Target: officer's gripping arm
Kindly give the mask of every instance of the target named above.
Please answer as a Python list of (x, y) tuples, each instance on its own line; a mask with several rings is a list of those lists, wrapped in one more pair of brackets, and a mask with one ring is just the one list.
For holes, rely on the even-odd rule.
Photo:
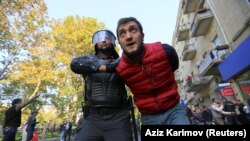
[(117, 59), (111, 63), (106, 65), (106, 72), (112, 73), (116, 72), (116, 68), (118, 65), (120, 61), (120, 58)]
[(110, 63), (105, 65), (104, 64), (99, 67), (98, 72), (102, 72), (115, 73), (116, 72), (116, 68), (118, 65), (120, 61), (120, 58), (117, 59)]
[(94, 56), (84, 56), (82, 57), (78, 57), (73, 59), (70, 65), (71, 69), (74, 73), (81, 74), (93, 73), (98, 72), (99, 67), (102, 65), (98, 63), (98, 62)]

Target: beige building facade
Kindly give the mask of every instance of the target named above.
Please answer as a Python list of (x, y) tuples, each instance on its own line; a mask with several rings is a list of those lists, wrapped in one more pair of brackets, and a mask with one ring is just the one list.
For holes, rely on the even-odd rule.
[(172, 44), (175, 48), (179, 56), (180, 62), (180, 66), (176, 74), (176, 79), (178, 83), (181, 97), (189, 101), (190, 104), (199, 109), (204, 105), (209, 105), (213, 97), (221, 99), (223, 97), (234, 100), (239, 99), (245, 102), (250, 96), (250, 57), (245, 58), (250, 55), (250, 0), (180, 0), (178, 13), (175, 31), (173, 37)]

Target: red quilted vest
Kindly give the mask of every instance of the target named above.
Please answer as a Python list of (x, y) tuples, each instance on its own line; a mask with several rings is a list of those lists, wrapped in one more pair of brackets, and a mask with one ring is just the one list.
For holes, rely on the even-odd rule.
[(179, 95), (177, 91), (177, 86), (174, 75), (171, 68), (170, 64), (169, 59), (165, 51), (160, 42), (155, 42), (157, 43), (144, 44), (144, 50), (142, 58), (142, 62), (143, 63), (139, 64), (133, 61), (129, 60), (125, 54), (122, 55), (122, 58), (117, 68), (117, 71), (121, 77), (125, 82), (132, 92), (134, 96), (134, 100), (137, 107), (141, 113), (150, 114), (156, 114), (171, 108), (176, 105), (179, 101)]

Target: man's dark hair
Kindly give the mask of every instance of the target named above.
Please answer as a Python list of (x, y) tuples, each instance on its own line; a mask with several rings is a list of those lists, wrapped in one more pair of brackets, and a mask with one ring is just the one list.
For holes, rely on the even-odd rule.
[(136, 18), (132, 17), (125, 17), (127, 18), (123, 18), (119, 19), (117, 26), (116, 33), (118, 39), (119, 39), (118, 32), (118, 30), (121, 24), (124, 24), (129, 22), (132, 21), (136, 22), (136, 23), (138, 26), (141, 33), (142, 35), (143, 33), (143, 28), (141, 24)]
[(12, 101), (12, 106), (14, 106), (16, 104), (21, 102), (22, 100), (19, 98), (15, 99)]

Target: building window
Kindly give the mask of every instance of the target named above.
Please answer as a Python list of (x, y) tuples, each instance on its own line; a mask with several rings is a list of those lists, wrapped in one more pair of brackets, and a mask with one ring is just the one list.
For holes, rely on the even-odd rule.
[(236, 80), (239, 87), (241, 91), (242, 97), (243, 95), (244, 100), (246, 100), (250, 98), (250, 71), (249, 69), (245, 71), (236, 77), (235, 80)]
[(204, 7), (205, 0), (199, 0), (198, 3), (199, 9), (205, 8)]
[(215, 58), (221, 58), (222, 59), (226, 57), (227, 57), (228, 53), (228, 50), (226, 49), (220, 50), (216, 50), (216, 47), (224, 45), (223, 44), (221, 40), (217, 34), (216, 34), (212, 40), (213, 43), (215, 48), (212, 52), (214, 53), (212, 54), (216, 54), (217, 57)]
[(219, 35), (215, 35), (215, 36), (212, 41), (215, 46), (215, 47), (221, 45), (222, 44), (221, 39), (217, 36)]

